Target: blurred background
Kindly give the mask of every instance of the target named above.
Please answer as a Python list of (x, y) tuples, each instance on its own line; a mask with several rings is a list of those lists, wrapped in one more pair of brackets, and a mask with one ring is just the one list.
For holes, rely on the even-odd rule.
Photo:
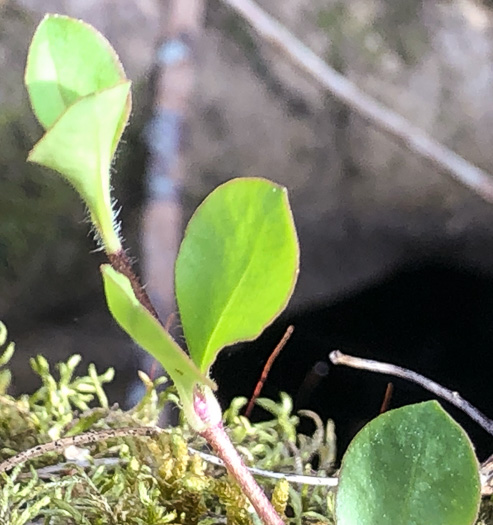
[[(395, 385), (391, 408), (432, 397), (412, 384), (329, 365), (328, 354), (332, 349), (407, 366), (455, 390), (487, 414), (493, 417), (493, 204), (406, 145), (378, 129), (374, 122), (294, 64), (287, 53), (260, 36), (226, 0), (0, 0), (0, 314), (17, 346), (12, 393), (32, 391), (37, 385), (27, 358), (41, 352), (53, 363), (78, 352), (101, 369), (114, 365), (118, 374), (109, 394), (114, 402), (130, 404), (137, 369), (151, 366), (112, 321), (105, 309), (98, 266), (104, 259), (90, 236), (83, 206), (62, 179), (24, 161), (42, 132), (31, 113), (22, 80), (28, 44), (44, 12), (57, 12), (84, 19), (102, 32), (116, 49), (133, 84), (133, 114), (117, 156), (113, 181), (127, 244), (164, 319), (175, 310), (171, 287), (172, 264), (183, 228), (195, 207), (217, 184), (237, 176), (264, 176), (288, 187), (301, 246), (301, 273), (294, 297), (285, 313), (258, 341), (224, 352), (213, 370), (223, 405), (236, 395), (251, 395), (267, 358), (290, 323), (296, 331), (271, 370), (263, 394), (277, 399), (281, 390), (293, 396), (296, 408), (310, 408), (335, 421), (341, 452), (358, 428), (378, 414), (388, 381)], [(339, 73), (370, 96), (481, 169), (493, 174), (493, 2), (484, 0), (259, 0), (257, 4)], [(455, 410), (451, 410), (471, 435), (481, 458), (493, 452), (493, 439)]]

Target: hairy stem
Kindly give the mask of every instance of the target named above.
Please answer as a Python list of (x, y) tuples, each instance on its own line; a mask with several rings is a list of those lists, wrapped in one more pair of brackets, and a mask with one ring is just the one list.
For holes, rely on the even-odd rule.
[[(222, 413), (215, 397), (211, 391), (207, 393), (199, 391), (194, 394), (194, 408), (197, 414), (206, 425), (206, 429), (200, 432), (224, 463), (228, 471), (237, 482), (255, 509), (265, 525), (283, 525), (283, 522), (267, 497), (245, 465), (225, 431), (222, 422)], [(112, 267), (127, 277), (138, 300), (155, 318), (160, 319), (148, 295), (134, 271), (130, 260), (123, 250), (115, 253), (108, 253), (108, 257)]]
[(160, 321), (158, 314), (153, 305), (147, 293), (141, 283), (140, 280), (133, 270), (131, 261), (124, 251), (123, 249), (114, 253), (108, 253), (107, 255), (110, 263), (114, 270), (126, 276), (129, 280), (136, 297), (141, 304), (158, 320)]

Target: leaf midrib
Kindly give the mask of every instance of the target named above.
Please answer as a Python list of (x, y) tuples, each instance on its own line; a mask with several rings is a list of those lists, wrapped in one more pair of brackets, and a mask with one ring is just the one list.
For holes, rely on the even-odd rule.
[[(223, 321), (225, 313), (229, 308), (239, 291), (251, 266), (260, 241), (259, 240), (267, 222), (264, 218), (260, 231), (257, 235), (253, 248), (251, 251), (251, 256), (241, 276), (226, 302), (218, 318), (218, 320), (206, 343), (201, 364), (201, 370), (204, 363), (210, 360), (205, 358), (209, 357), (209, 353), (211, 350), (210, 345)], [(217, 351), (218, 349), (212, 350)]]

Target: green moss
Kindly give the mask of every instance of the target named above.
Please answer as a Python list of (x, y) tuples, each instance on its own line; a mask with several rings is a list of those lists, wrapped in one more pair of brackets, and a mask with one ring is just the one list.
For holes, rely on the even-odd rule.
[[(222, 467), (204, 461), (194, 450), (205, 450), (205, 443), (182, 422), (180, 426), (165, 431), (155, 439), (130, 437), (101, 440), (75, 450), (87, 463), (77, 465), (64, 458), (60, 451), (48, 453), (17, 466), (11, 472), (0, 474), (0, 524), (25, 525), (36, 519), (48, 524), (166, 524), (202, 525), (221, 523), (244, 525), (257, 522), (250, 505), (239, 488)], [(130, 411), (122, 411), (117, 406), (109, 407), (103, 388), (114, 377), (111, 369), (100, 375), (92, 365), (86, 375), (78, 377), (75, 372), (81, 358), (73, 356), (65, 363), (58, 364), (53, 374), (42, 355), (31, 360), (31, 365), (42, 381), (41, 387), (31, 396), (10, 397), (2, 390), (0, 402), (0, 462), (36, 445), (52, 442), (59, 437), (74, 436), (86, 431), (155, 425), (164, 403), (177, 400), (172, 388), (158, 394), (156, 388), (164, 379), (153, 382), (144, 374), (139, 375), (146, 386), (146, 394), (140, 403)], [(225, 417), (230, 434), (250, 465), (277, 472), (291, 472), (295, 470), (293, 456), (303, 472), (312, 472), (310, 462), (315, 456), (326, 457), (317, 473), (330, 472), (325, 449), (327, 442), (325, 431), (317, 420), (318, 429), (313, 436), (299, 436), (296, 431), (298, 417), (292, 413), (292, 401), (284, 394), (279, 403), (260, 399), (260, 404), (274, 415), (270, 421), (254, 424), (240, 414), (246, 399), (235, 399)], [(319, 488), (298, 492), (292, 487), (288, 490), (284, 481), (261, 480), (267, 493), (272, 494), (276, 507), (289, 516), (287, 523), (314, 523), (314, 516), (327, 515), (328, 490)], [(8, 345), (0, 362), (4, 372), (14, 346)], [(6, 345), (7, 337), (2, 325), (0, 343)], [(333, 451), (333, 435), (329, 434), (330, 447)], [(332, 523), (331, 518), (321, 518), (323, 523)]]
[[(85, 462), (77, 464), (63, 456), (61, 451), (48, 453), (17, 466), (9, 472), (0, 474), (0, 525), (28, 525), (34, 521), (48, 525), (130, 524), (147, 525), (177, 524), (186, 525), (210, 525), (220, 523), (239, 525), (258, 524), (250, 505), (239, 488), (222, 467), (205, 461), (196, 451), (205, 450), (205, 443), (182, 422), (178, 427), (165, 430), (155, 438), (133, 437), (103, 439), (70, 451)], [(144, 373), (138, 373), (146, 388), (146, 394), (140, 403), (128, 412), (109, 406), (103, 388), (114, 377), (111, 369), (100, 375), (92, 365), (85, 376), (77, 376), (78, 355), (58, 365), (53, 375), (43, 356), (31, 360), (31, 365), (42, 381), (42, 386), (32, 395), (15, 398), (6, 394), (8, 379), (0, 393), (0, 462), (36, 445), (51, 442), (58, 437), (75, 436), (87, 431), (155, 425), (165, 403), (178, 401), (172, 388), (158, 394), (156, 387), (164, 380), (151, 381)], [(254, 424), (241, 414), (247, 399), (236, 398), (225, 413), (225, 424), (232, 439), (249, 466), (286, 474), (295, 472), (323, 476), (334, 475), (335, 436), (332, 422), (324, 426), (318, 415), (308, 411), (293, 414), (292, 400), (284, 393), (279, 402), (261, 398), (258, 403), (273, 416), (270, 420)], [(334, 524), (334, 492), (327, 488), (289, 484), (284, 480), (257, 478), (288, 525)], [(0, 323), (0, 377), (4, 377), (14, 346), (8, 343), (5, 328)], [(296, 432), (300, 417), (311, 417), (317, 429), (310, 437)], [(478, 525), (492, 523), (491, 502), (484, 501)]]

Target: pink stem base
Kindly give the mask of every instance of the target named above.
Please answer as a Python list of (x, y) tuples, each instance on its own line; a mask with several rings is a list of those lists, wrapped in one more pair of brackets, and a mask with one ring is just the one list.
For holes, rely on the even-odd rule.
[(212, 391), (203, 390), (195, 392), (194, 401), (194, 407), (195, 413), (206, 426), (205, 429), (199, 430), (199, 434), (209, 443), (220, 459), (222, 459), (228, 471), (233, 477), (252, 504), (261, 519), (265, 525), (285, 525), (267, 497), (245, 465), (225, 431), (222, 422), (222, 412)]
[(219, 424), (210, 427), (200, 433), (212, 447), (216, 453), (223, 461), (227, 469), (237, 482), (246, 496), (247, 496), (261, 519), (267, 525), (284, 525), (284, 523), (276, 512), (271, 503), (246, 467), (233, 445), (220, 422)]

